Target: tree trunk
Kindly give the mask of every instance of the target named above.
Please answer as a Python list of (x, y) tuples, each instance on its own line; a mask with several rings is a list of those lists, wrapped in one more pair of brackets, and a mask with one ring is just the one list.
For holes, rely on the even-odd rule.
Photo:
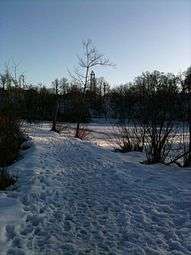
[(56, 130), (57, 119), (59, 107), (59, 103), (57, 100), (54, 113), (52, 122), (52, 126), (51, 131), (58, 132), (57, 128)]
[(77, 124), (76, 129), (75, 138), (79, 138), (80, 124), (78, 121)]

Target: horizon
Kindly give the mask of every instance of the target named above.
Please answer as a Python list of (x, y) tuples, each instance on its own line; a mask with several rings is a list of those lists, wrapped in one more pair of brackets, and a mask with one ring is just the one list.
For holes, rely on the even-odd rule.
[(68, 77), (67, 69), (72, 71), (73, 67), (77, 65), (77, 60), (76, 55), (81, 53), (82, 45), (82, 40), (91, 39), (97, 48), (99, 52), (107, 56), (116, 66), (116, 68), (95, 68), (96, 77), (103, 77), (113, 86), (127, 83), (143, 72), (157, 70), (164, 72), (178, 73), (184, 71), (190, 66), (191, 46), (191, 30), (189, 29), (191, 24), (191, 2), (187, 0), (180, 1), (176, 0), (159, 1), (154, 3), (148, 0), (126, 1), (111, 1), (107, 0), (103, 1), (52, 1), (48, 0), (42, 2), (18, 0), (19, 1), (4, 0), (0, 2), (2, 13), (0, 20), (0, 30), (3, 35), (0, 44), (0, 51), (1, 57), (0, 70), (3, 71), (5, 64), (13, 59), (15, 63), (19, 63), (19, 71), (24, 73), (27, 81), (35, 84), (42, 83), (46, 85), (50, 84), (56, 78)]

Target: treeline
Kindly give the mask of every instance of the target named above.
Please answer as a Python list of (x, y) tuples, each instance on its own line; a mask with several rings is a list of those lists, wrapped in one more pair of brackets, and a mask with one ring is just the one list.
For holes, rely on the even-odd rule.
[(52, 120), (54, 114), (56, 101), (59, 101), (58, 120), (63, 121), (76, 122), (79, 117), (79, 113), (83, 108), (82, 122), (87, 122), (93, 116), (99, 117), (106, 114), (106, 96), (108, 99), (109, 91), (109, 84), (102, 78), (96, 80), (96, 85), (93, 90), (87, 89), (85, 93), (85, 100), (82, 104), (81, 100), (83, 93), (83, 89), (80, 84), (72, 81), (70, 82), (65, 78), (54, 80), (51, 87), (39, 85), (28, 85), (23, 78), (22, 83), (17, 82), (20, 78), (16, 81), (10, 71), (0, 75), (0, 108), (1, 112), (11, 110), (9, 111), (14, 111), (14, 114), (30, 122), (45, 120)]
[[(172, 136), (176, 134), (178, 129), (184, 130), (186, 134), (184, 138), (187, 144), (181, 152), (184, 157), (184, 165), (190, 165), (191, 159), (191, 68), (181, 75), (167, 74), (158, 71), (146, 72), (135, 78), (133, 82), (113, 88), (102, 78), (98, 79), (90, 75), (87, 80), (85, 88), (77, 80), (69, 81), (65, 78), (54, 80), (51, 87), (27, 85), (23, 75), (16, 77), (8, 71), (5, 72), (0, 75), (0, 84), (1, 88), (0, 97), (0, 108), (1, 114), (13, 114), (20, 119), (24, 119), (30, 122), (48, 120), (53, 122), (52, 130), (56, 131), (56, 127), (57, 121), (82, 123), (87, 122), (93, 117), (104, 117), (108, 119), (114, 118), (118, 120), (126, 136), (125, 146), (127, 151), (138, 148), (144, 148), (148, 156), (147, 158), (149, 163), (165, 162), (166, 158), (172, 153)], [(131, 131), (126, 129), (128, 125), (132, 125)], [(132, 138), (132, 132), (136, 141), (131, 142)]]
[[(83, 87), (73, 81), (69, 82), (66, 78), (56, 79), (52, 82), (52, 86), (48, 87), (40, 85), (28, 85), (25, 81), (23, 75), (16, 80), (11, 73), (7, 71), (3, 74), (0, 74), (0, 106), (1, 112), (5, 110), (8, 111), (8, 108), (21, 118), (31, 121), (44, 120), (51, 120), (54, 114), (55, 102), (59, 103), (58, 116), (59, 121), (69, 121), (76, 122), (78, 118), (78, 112), (83, 110), (84, 114), (83, 121), (88, 121), (92, 117), (97, 117), (116, 118), (121, 120), (133, 118), (143, 118), (145, 121), (152, 114), (156, 117), (163, 112), (175, 120), (184, 120), (188, 118), (187, 113), (189, 107), (191, 86), (190, 83), (191, 70), (189, 67), (186, 73), (178, 76), (171, 74), (165, 74), (158, 71), (142, 73), (139, 77), (135, 78), (133, 82), (113, 88), (102, 78), (96, 79), (95, 86), (90, 88), (91, 79), (84, 95)], [(85, 99), (81, 103), (82, 94)]]

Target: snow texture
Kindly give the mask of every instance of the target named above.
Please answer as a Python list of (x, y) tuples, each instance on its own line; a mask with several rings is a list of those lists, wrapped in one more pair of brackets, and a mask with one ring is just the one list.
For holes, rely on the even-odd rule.
[[(17, 189), (0, 193), (0, 254), (15, 255), (115, 255), (191, 255), (191, 171), (160, 165), (147, 166), (133, 161), (133, 153), (123, 155), (98, 147), (92, 143), (66, 137), (49, 131), (47, 126), (38, 127), (32, 126), (30, 132), (34, 145), (24, 153), (23, 158), (10, 167), (10, 171), (17, 174), (18, 178)], [(135, 159), (140, 158), (140, 154), (135, 154)]]

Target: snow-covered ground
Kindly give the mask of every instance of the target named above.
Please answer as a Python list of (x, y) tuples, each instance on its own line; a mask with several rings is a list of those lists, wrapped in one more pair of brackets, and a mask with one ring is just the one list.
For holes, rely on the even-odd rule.
[(38, 127), (32, 126), (29, 131), (34, 143), (33, 147), (24, 153), (23, 158), (9, 168), (14, 173), (18, 176), (17, 189), (0, 193), (0, 254), (17, 255), (101, 255), (157, 255), (187, 255), (191, 254), (191, 169), (186, 170), (158, 165), (147, 166), (139, 163), (143, 156), (141, 153), (120, 154), (96, 145), (90, 141), (81, 141), (51, 132), (48, 126), (43, 125)]

